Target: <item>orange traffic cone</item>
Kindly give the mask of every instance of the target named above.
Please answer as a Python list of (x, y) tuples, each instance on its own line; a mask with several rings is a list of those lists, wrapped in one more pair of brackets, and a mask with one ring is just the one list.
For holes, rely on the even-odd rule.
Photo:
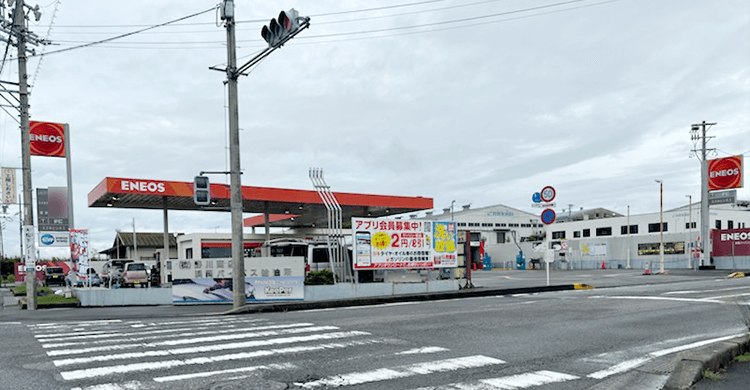
[(605, 264), (604, 260), (603, 262), (602, 260), (602, 266), (601, 267), (602, 269), (606, 269)]

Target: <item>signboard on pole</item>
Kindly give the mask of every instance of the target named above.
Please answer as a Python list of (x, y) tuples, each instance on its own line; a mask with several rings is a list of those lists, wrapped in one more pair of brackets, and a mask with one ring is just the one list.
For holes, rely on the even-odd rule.
[(408, 221), (358, 218), (352, 218), (354, 265), (354, 270), (369, 269), (407, 269), (430, 268), (449, 268), (458, 266), (456, 227), (456, 222), (422, 221), (412, 220)]
[(64, 124), (45, 122), (30, 121), (30, 154), (36, 156), (65, 157), (65, 137)]
[(709, 191), (737, 188), (741, 188), (743, 184), (742, 168), (743, 156), (733, 156), (712, 160), (708, 160), (708, 177)]
[(16, 180), (15, 169), (11, 168), (2, 168), (2, 201), (4, 205), (14, 204), (17, 203), (16, 188)]
[(68, 232), (69, 228), (69, 222), (67, 216), (67, 205), (68, 201), (67, 192), (67, 187), (49, 187), (49, 189), (37, 189), (37, 212), (38, 230), (41, 232)]
[(729, 190), (725, 191), (721, 191), (709, 192), (708, 199), (708, 205), (728, 204), (732, 204), (736, 203), (736, 190)]

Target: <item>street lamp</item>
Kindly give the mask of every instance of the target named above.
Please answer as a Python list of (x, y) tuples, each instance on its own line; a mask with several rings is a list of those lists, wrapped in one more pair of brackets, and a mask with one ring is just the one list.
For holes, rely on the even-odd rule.
[(451, 221), (454, 221), (454, 203), (457, 201), (453, 200), (452, 199), (451, 206)]
[(663, 230), (663, 180), (654, 180), (660, 184), (660, 223), (659, 227), (660, 235), (660, 247), (659, 251), (660, 259), (660, 273), (664, 274), (664, 253)]

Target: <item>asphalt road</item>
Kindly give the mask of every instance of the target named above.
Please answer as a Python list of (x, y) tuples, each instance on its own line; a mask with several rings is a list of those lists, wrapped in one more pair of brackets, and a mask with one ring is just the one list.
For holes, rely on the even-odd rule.
[[(205, 315), (230, 309), (226, 306), (113, 308), (21, 311), (8, 308), (0, 313), (0, 361), (0, 381), (5, 389), (196, 389), (309, 388), (414, 389), (659, 389), (665, 382), (675, 361), (691, 347), (747, 332), (738, 305), (750, 296), (750, 279), (725, 279), (726, 272), (644, 276), (633, 270), (552, 272), (551, 284), (582, 283), (617, 287), (417, 302), (405, 302), (371, 306), (227, 316)], [(515, 272), (487, 271), (476, 273), (473, 283), (483, 289), (547, 284), (544, 271)]]

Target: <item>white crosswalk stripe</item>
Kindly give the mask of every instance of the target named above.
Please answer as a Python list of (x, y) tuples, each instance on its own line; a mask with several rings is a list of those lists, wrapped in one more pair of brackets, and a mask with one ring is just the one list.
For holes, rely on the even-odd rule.
[[(398, 381), (421, 376), (433, 378), (433, 374), (470, 370), (481, 373), (483, 368), (507, 364), (502, 359), (481, 355), (461, 356), (447, 348), (431, 345), (416, 346), (401, 340), (376, 337), (367, 332), (305, 322), (289, 323), (273, 323), (267, 320), (236, 317), (223, 317), (183, 321), (130, 321), (112, 320), (28, 325), (30, 329), (62, 379), (73, 390), (112, 390), (157, 389), (183, 382), (192, 384), (196, 381), (218, 381), (279, 375), (298, 372), (302, 382), (288, 381), (289, 387), (310, 388), (328, 388), (364, 385), (377, 382), (393, 383), (393, 388), (399, 388)], [(446, 384), (433, 389), (520, 389), (579, 378), (571, 375), (549, 371), (538, 371), (513, 376), (479, 379), (474, 382)], [(340, 351), (345, 355), (359, 360), (376, 362), (366, 371), (341, 373), (331, 372), (315, 377), (308, 376), (309, 365), (322, 353), (338, 358)], [(334, 363), (322, 370), (334, 370), (338, 363)], [(393, 362), (383, 368), (381, 361)]]

